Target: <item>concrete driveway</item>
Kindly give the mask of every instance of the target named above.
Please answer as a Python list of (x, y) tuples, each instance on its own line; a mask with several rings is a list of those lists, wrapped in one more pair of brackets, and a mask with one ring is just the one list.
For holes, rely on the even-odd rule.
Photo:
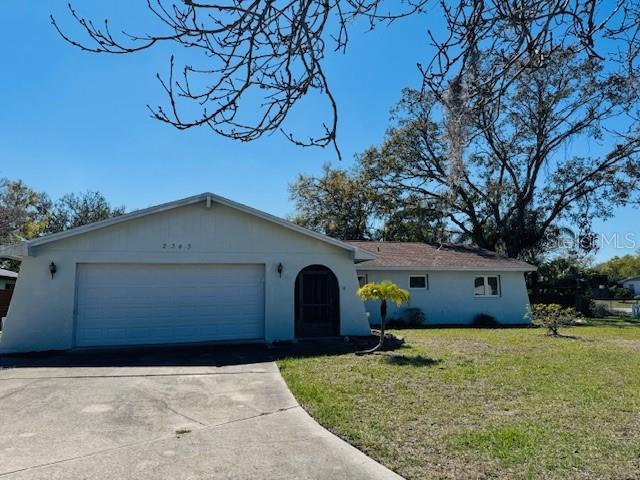
[(253, 479), (396, 479), (400, 478), (322, 428), (309, 417), (292, 396), (265, 348), (200, 348), (193, 349), (61, 354), (26, 357), (5, 357), (0, 360), (0, 450), (0, 479)]

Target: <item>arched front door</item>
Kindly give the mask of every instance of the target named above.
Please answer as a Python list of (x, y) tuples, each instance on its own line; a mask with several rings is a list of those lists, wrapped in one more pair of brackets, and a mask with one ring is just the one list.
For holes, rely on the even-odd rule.
[(295, 288), (295, 337), (319, 337), (338, 336), (340, 332), (339, 307), (339, 290), (337, 278), (329, 268), (319, 265), (312, 265), (301, 270), (296, 279)]

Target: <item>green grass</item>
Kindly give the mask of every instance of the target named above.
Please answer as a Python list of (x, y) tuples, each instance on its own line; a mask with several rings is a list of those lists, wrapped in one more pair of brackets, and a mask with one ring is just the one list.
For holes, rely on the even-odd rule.
[(398, 473), (410, 479), (439, 478), (618, 478), (623, 479), (640, 478), (640, 322), (611, 318), (562, 331), (575, 338), (551, 338), (541, 329), (432, 329), (395, 331), (406, 338), (409, 347), (382, 354), (358, 357), (352, 354), (283, 359), (279, 363), (283, 376), (299, 401), (324, 426)]

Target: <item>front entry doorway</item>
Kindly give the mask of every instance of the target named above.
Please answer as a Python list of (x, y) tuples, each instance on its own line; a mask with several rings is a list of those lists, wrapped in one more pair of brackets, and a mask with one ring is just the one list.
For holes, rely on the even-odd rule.
[(339, 290), (337, 278), (329, 268), (321, 265), (312, 265), (301, 270), (296, 279), (295, 288), (295, 334), (297, 338), (314, 337), (323, 337), (338, 336), (340, 332), (339, 305)]

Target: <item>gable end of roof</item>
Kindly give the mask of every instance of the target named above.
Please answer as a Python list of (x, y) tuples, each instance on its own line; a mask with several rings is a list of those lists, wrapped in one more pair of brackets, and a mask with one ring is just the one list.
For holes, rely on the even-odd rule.
[[(310, 230), (286, 220), (267, 213), (211, 193), (206, 192), (198, 195), (134, 211), (126, 214), (61, 232), (23, 242), (21, 249), (22, 256), (28, 256), (31, 248), (51, 243), (68, 238), (108, 227), (154, 214), (193, 204), (204, 202), (209, 206), (212, 202), (217, 203), (276, 224), (301, 234), (336, 246), (352, 253), (356, 262), (370, 260), (376, 258), (375, 254), (351, 244)], [(15, 254), (18, 250), (14, 248), (11, 252)]]

